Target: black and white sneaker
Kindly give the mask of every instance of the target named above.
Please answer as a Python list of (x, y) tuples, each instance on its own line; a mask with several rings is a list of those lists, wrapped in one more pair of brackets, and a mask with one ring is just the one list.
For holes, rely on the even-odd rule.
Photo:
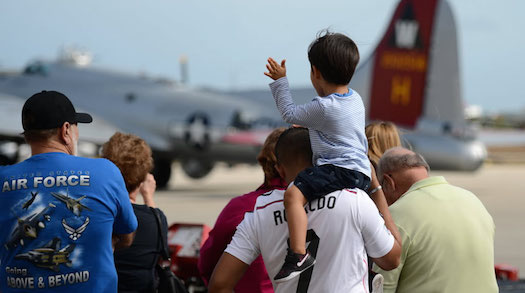
[(274, 282), (278, 283), (287, 281), (299, 275), (306, 270), (315, 264), (315, 258), (311, 256), (308, 250), (305, 255), (295, 253), (288, 248), (288, 252), (286, 256), (285, 261), (283, 265), (278, 274), (274, 278)]

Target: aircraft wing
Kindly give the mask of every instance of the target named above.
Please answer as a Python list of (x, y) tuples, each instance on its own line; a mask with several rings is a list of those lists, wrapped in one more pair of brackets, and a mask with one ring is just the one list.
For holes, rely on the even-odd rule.
[(57, 193), (53, 192), (51, 192), (52, 196), (53, 196), (59, 200), (65, 203), (67, 203), (67, 196)]
[[(17, 96), (0, 93), (0, 139), (14, 141), (20, 144), (25, 143), (22, 134), (23, 130), (21, 122), (21, 113), (25, 99)], [(102, 144), (108, 140), (116, 132), (121, 130), (105, 120), (97, 116), (90, 113), (93, 117), (93, 122), (88, 124), (80, 124), (79, 127), (80, 134), (79, 147), (79, 152), (81, 155), (92, 156), (96, 156), (98, 150), (97, 146)], [(77, 112), (86, 112), (79, 108), (77, 108)]]
[(55, 237), (44, 246), (45, 248), (49, 248), (54, 250), (55, 251), (59, 251), (61, 243), (61, 242), (60, 238), (56, 237)]
[[(105, 120), (97, 116), (90, 113), (93, 117), (93, 122), (88, 124), (80, 124), (79, 127), (80, 136), (80, 140), (93, 143), (100, 145), (106, 142), (115, 132), (119, 131), (123, 131), (111, 124)], [(77, 109), (78, 112), (88, 112), (81, 109)]]
[(38, 213), (33, 214), (28, 220), (28, 223), (33, 226), (37, 226), (36, 225), (40, 220), (41, 222), (40, 218), (46, 214), (48, 212), (49, 208), (48, 206)]
[(74, 249), (76, 245), (73, 243), (74, 244), (70, 244), (59, 250), (59, 252), (64, 252), (62, 253), (70, 254)]
[(78, 203), (80, 208), (83, 209), (90, 211), (93, 211), (88, 207), (79, 202)]
[(15, 247), (23, 237), (23, 232), (18, 224), (17, 226), (13, 231), (11, 234), (10, 239), (5, 245), (6, 248)]

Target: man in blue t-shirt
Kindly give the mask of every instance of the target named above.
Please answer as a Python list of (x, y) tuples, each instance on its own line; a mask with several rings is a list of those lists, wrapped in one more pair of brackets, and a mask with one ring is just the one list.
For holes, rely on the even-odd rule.
[(43, 91), (32, 96), (25, 102), (22, 112), (23, 135), (33, 151), (30, 158), (18, 164), (0, 167), (0, 227), (0, 292), (50, 291), (55, 292), (117, 292), (117, 276), (113, 260), (112, 237), (116, 247), (130, 246), (137, 223), (122, 176), (118, 168), (108, 160), (76, 157), (78, 138), (78, 123), (89, 123), (93, 120), (89, 114), (76, 112), (70, 100), (63, 94), (53, 91)]

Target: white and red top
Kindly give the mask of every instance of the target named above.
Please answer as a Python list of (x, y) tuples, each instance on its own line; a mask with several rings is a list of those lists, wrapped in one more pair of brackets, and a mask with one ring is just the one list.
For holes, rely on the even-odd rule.
[[(308, 219), (307, 248), (316, 259), (316, 264), (296, 278), (289, 281), (273, 285), (276, 292), (368, 292), (368, 274), (367, 255), (376, 258), (386, 255), (393, 248), (394, 240), (373, 202), (366, 193), (358, 189), (347, 189), (342, 191), (336, 191), (305, 205)], [(253, 212), (246, 213), (244, 220), (240, 223), (232, 240), (225, 251), (248, 265), (261, 253), (271, 280), (277, 274), (284, 261), (288, 244), (288, 230), (283, 202), (284, 190), (275, 190), (258, 197), (255, 207)]]

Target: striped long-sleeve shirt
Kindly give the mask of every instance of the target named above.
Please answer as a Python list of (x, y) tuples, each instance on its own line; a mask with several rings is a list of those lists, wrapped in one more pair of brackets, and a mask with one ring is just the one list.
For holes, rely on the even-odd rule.
[(270, 87), (278, 109), (285, 122), (293, 124), (298, 124), (309, 129), (311, 143), (313, 154), (313, 164), (318, 165), (330, 164), (360, 172), (370, 177), (371, 175), (370, 165), (367, 155), (368, 146), (365, 131), (365, 111), (362, 99), (358, 93), (350, 89), (346, 95), (332, 94), (325, 97), (316, 97), (309, 103), (302, 105), (295, 105), (292, 99), (287, 78), (283, 77), (271, 83)]

